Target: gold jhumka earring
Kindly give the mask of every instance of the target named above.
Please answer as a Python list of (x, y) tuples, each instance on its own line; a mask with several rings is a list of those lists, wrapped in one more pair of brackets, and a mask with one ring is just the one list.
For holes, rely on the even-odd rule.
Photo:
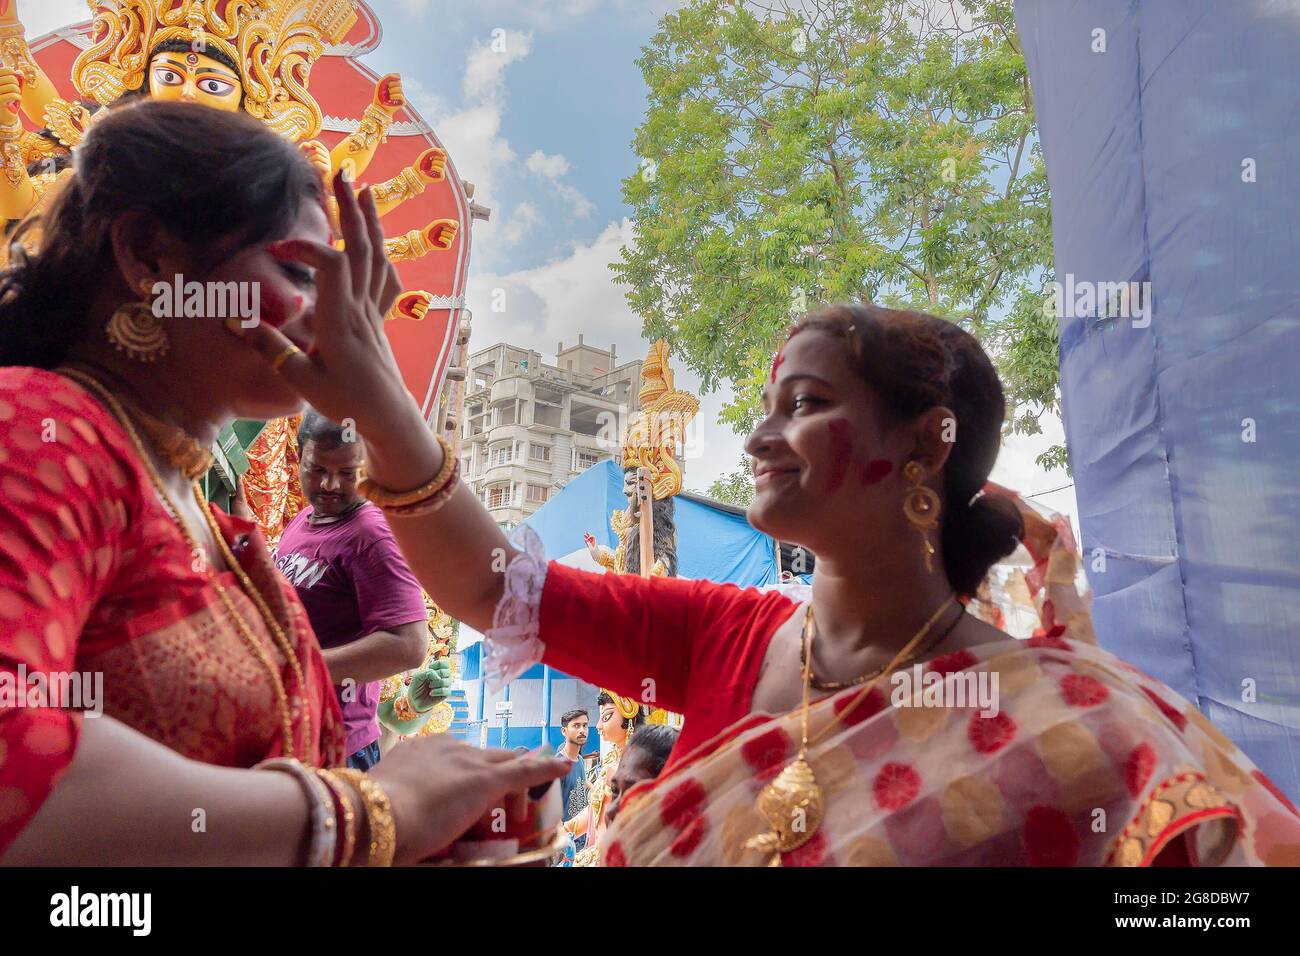
[(145, 278), (138, 285), (141, 301), (126, 302), (116, 310), (105, 327), (106, 336), (116, 349), (136, 361), (151, 363), (166, 355), (170, 346), (165, 330), (154, 314), (151, 301), (153, 283)]
[(904, 515), (922, 536), (926, 568), (927, 572), (933, 572), (933, 559), (935, 549), (929, 535), (938, 525), (941, 503), (938, 494), (928, 487), (922, 484), (923, 472), (922, 466), (917, 461), (910, 461), (904, 467), (903, 476), (912, 486), (905, 495), (903, 503)]

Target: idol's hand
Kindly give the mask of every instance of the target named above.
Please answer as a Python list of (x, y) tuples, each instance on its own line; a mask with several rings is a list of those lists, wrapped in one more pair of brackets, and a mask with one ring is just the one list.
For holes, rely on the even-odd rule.
[(387, 316), (388, 320), (405, 319), (413, 321), (420, 321), (424, 319), (432, 302), (434, 296), (430, 293), (419, 289), (401, 293)]
[(521, 756), (508, 751), (477, 749), (444, 734), (412, 738), (395, 746), (369, 774), (385, 791), (392, 804), (397, 840), (396, 865), (413, 864), (441, 851), (496, 808), (509, 808), (528, 788), (562, 777), (571, 766), (564, 758)]
[(455, 239), (458, 232), (458, 223), (451, 219), (440, 219), (432, 222), (422, 230), (426, 240), (433, 248), (445, 251), (450, 248)]
[(333, 187), (345, 249), (305, 240), (292, 240), (268, 245), (268, 253), (283, 260), (302, 263), (316, 270), (317, 299), (311, 325), (315, 338), (310, 353), (298, 351), (284, 334), (266, 322), (244, 330), (238, 322), (227, 323), (227, 329), (258, 351), (279, 375), (321, 414), (336, 422), (352, 421), (365, 439), (396, 432), (399, 451), (416, 454), (432, 441), (415, 402), (404, 385), (384, 331), (384, 317), (401, 291), (398, 276), (385, 254), (377, 210), (368, 188), (359, 199), (343, 176), (335, 176)]
[(426, 150), (418, 156), (414, 165), (417, 173), (424, 182), (429, 183), (440, 182), (445, 179), (445, 171), (447, 159), (446, 151), (435, 147)]
[(422, 713), (428, 711), (450, 695), (452, 682), (451, 664), (448, 659), (433, 661), (428, 668), (418, 671), (412, 676), (409, 691), (409, 699), (417, 711)]
[(23, 83), (21, 76), (15, 71), (11, 69), (0, 67), (0, 126), (11, 128), (20, 124), (19, 113), (21, 106)]
[(406, 98), (402, 86), (400, 74), (388, 74), (380, 79), (376, 87), (373, 104), (384, 111), (391, 117), (406, 104)]
[(331, 170), (331, 155), (329, 150), (320, 140), (309, 140), (298, 143), (298, 148), (308, 159), (321, 175), (323, 183), (329, 184)]

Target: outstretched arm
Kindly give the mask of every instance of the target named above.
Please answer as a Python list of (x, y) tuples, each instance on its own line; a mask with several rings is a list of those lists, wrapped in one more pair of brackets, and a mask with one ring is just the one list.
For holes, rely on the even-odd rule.
[(36, 204), (38, 197), (27, 171), (20, 139), (25, 131), (18, 114), (21, 94), (19, 76), (12, 70), (0, 69), (0, 148), (4, 168), (0, 172), (0, 219), (20, 219), (26, 216)]
[(0, 2), (0, 59), (7, 71), (15, 72), (22, 77), (22, 92), (21, 105), (23, 113), (38, 127), (45, 126), (45, 110), (60, 94), (48, 76), (31, 55), (25, 36), (25, 29), (18, 17), (16, 0), (9, 2)]
[(331, 153), (332, 168), (339, 171), (345, 170), (354, 181), (362, 176), (372, 160), (396, 114), (406, 103), (399, 74), (387, 74), (377, 83), (372, 103), (364, 112), (359, 129), (341, 142)]

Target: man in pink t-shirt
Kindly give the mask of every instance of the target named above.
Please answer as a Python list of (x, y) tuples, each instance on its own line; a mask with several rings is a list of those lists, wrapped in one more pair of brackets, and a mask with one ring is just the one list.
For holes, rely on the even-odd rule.
[[(428, 647), (427, 614), (421, 589), (396, 544), (381, 510), (360, 496), (357, 489), (363, 460), (363, 447), (351, 432), (308, 410), (298, 433), (301, 484), (310, 506), (299, 512), (284, 531), (274, 551), (275, 565), (295, 587), (316, 634), (338, 693), (346, 728), (348, 765), (367, 771), (379, 758), (379, 727), (377, 712), (381, 680), (422, 664)], [(420, 710), (432, 708), (440, 697), (414, 702)]]

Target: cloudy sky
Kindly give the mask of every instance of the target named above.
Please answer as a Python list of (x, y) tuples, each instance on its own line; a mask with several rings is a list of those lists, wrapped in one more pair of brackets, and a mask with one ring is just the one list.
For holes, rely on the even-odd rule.
[[(370, 0), (384, 27), (384, 42), (366, 61), (377, 73), (400, 72), (414, 106), (435, 129), (462, 177), (477, 184), (476, 201), (492, 209), (491, 222), (475, 222), (468, 299), (474, 315), (474, 350), (502, 341), (538, 350), (551, 362), (557, 342), (573, 343), (581, 331), (591, 345), (616, 345), (623, 359), (644, 355), (640, 320), (632, 314), (607, 268), (630, 237), (627, 208), (621, 200), (620, 181), (637, 167), (629, 142), (644, 112), (644, 84), (634, 62), (670, 0)], [(686, 467), (687, 487), (702, 489), (737, 465), (743, 439), (715, 421), (725, 395), (703, 395), (698, 431)], [(1031, 495), (1069, 483), (1063, 471), (1045, 473), (1033, 463), (1034, 456), (1061, 436), (1059, 423), (1051, 422), (1043, 439), (1008, 441), (993, 478)], [(55, 27), (86, 19), (85, 0), (20, 0), (20, 10), (31, 38)], [(1076, 515), (1073, 491), (1069, 489), (1036, 498), (1049, 507)], [(493, 292), (505, 289), (505, 312), (492, 312)], [(693, 390), (698, 382), (682, 371), (678, 383)]]

